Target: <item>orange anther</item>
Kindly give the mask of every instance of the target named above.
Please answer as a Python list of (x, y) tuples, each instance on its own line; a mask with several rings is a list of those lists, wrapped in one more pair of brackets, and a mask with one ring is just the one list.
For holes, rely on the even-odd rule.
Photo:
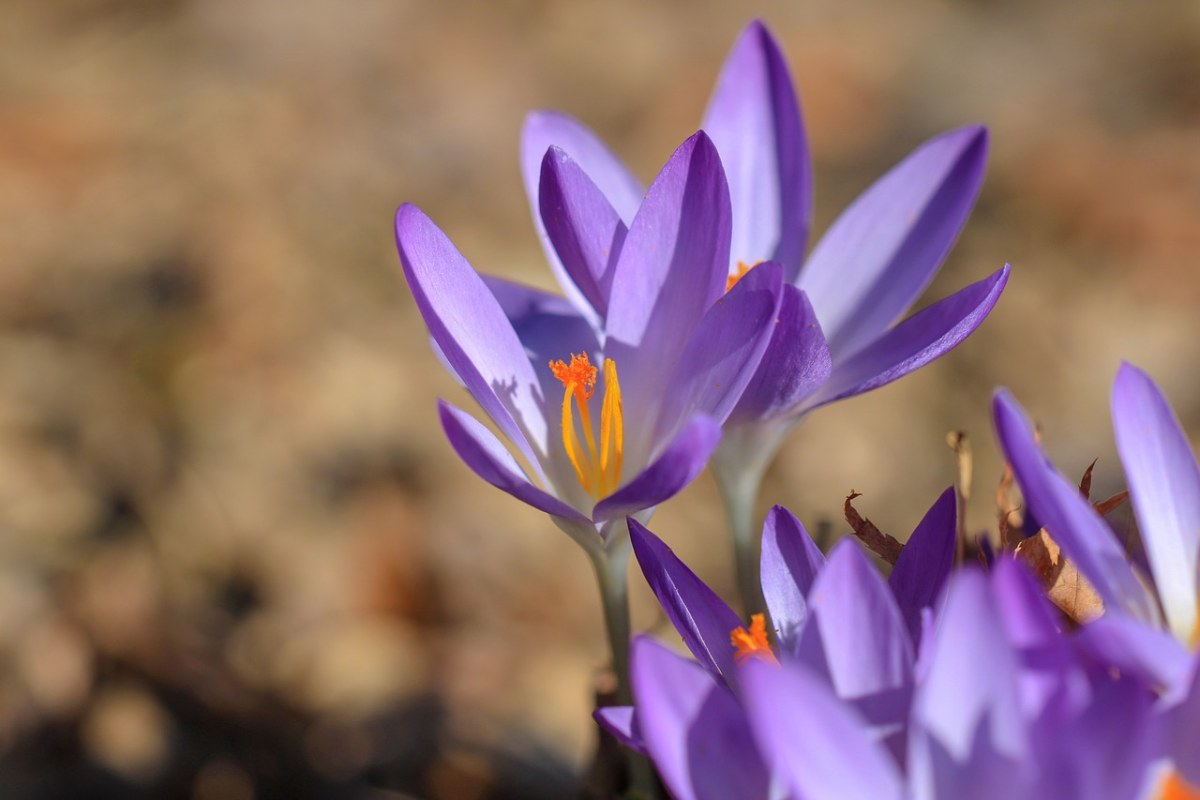
[(736, 283), (742, 279), (747, 273), (761, 262), (755, 262), (755, 264), (748, 264), (742, 261), (738, 261), (736, 272), (727, 276), (726, 292), (730, 291)]
[(1200, 789), (1188, 783), (1176, 772), (1172, 772), (1167, 778), (1163, 785), (1159, 800), (1200, 800)]
[(735, 649), (735, 660), (739, 665), (752, 657), (761, 659), (770, 663), (778, 665), (778, 661), (773, 652), (768, 640), (764, 614), (754, 614), (751, 618), (751, 624), (749, 628), (741, 627), (734, 629), (730, 634), (730, 641)]
[(562, 382), (565, 387), (570, 388), (574, 386), (575, 390), (581, 392), (584, 400), (590, 398), (594, 390), (598, 372), (596, 367), (591, 365), (587, 353), (581, 354), (572, 354), (569, 365), (562, 360), (552, 361), (548, 364), (555, 378)]

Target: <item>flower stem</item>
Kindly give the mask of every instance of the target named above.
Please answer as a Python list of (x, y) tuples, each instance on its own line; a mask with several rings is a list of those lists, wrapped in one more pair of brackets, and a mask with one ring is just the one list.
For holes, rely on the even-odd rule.
[[(618, 704), (627, 705), (633, 703), (629, 679), (629, 647), (631, 628), (628, 598), (628, 585), (627, 572), (630, 550), (628, 543), (598, 554), (592, 560), (600, 590), (603, 612), (613, 671), (617, 681), (616, 696)], [(622, 535), (617, 531), (613, 535)]]
[(763, 610), (764, 603), (761, 591), (759, 568), (759, 542), (755, 532), (754, 507), (761, 483), (762, 471), (742, 470), (728, 480), (717, 477), (733, 546), (737, 585), (744, 612), (747, 617)]

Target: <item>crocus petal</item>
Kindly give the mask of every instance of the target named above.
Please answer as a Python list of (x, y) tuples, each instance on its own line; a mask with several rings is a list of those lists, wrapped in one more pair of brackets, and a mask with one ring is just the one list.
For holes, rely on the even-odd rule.
[(636, 214), (642, 199), (644, 188), (594, 132), (570, 115), (557, 111), (539, 110), (530, 113), (526, 118), (521, 136), (521, 152), (522, 170), (528, 196), (535, 221), (539, 219), (539, 191), (542, 162), (547, 151), (552, 145), (561, 148), (584, 171), (626, 223), (630, 222)]
[(557, 146), (567, 153), (597, 187), (625, 223), (631, 221), (641, 201), (642, 187), (620, 161), (594, 133), (581, 123), (568, 115), (552, 111), (537, 111), (527, 115), (521, 137), (521, 168), (533, 219), (549, 264), (563, 290), (571, 302), (591, 317), (592, 305), (560, 261), (543, 223), (541, 211), (540, 186), (543, 159), (551, 146)]
[(1018, 683), (1023, 712), (1028, 719), (1043, 716), (1046, 709), (1053, 704), (1066, 715), (1073, 715), (1091, 700), (1087, 677), (1072, 645), (1056, 624), (1057, 614), (1052, 617), (1052, 607), (1043, 589), (1037, 585), (1022, 563), (1009, 555), (996, 559), (991, 570), (991, 586), (1003, 633), (1013, 646), (1023, 667), (1019, 674)]
[(720, 441), (721, 429), (711, 418), (699, 416), (689, 421), (657, 458), (644, 470), (632, 478), (629, 483), (598, 503), (593, 510), (593, 520), (601, 522), (653, 507), (678, 493), (700, 474)]
[(532, 506), (553, 515), (574, 521), (587, 522), (587, 518), (562, 501), (539, 488), (526, 478), (517, 462), (498, 439), (483, 425), (470, 415), (444, 401), (439, 401), (439, 416), (445, 433), (453, 448), (466, 465), (487, 482)]
[(645, 756), (649, 754), (637, 723), (635, 708), (631, 706), (609, 706), (599, 708), (593, 713), (593, 717), (601, 727), (623, 745), (640, 754)]
[(1190, 651), (1168, 632), (1147, 625), (1137, 620), (1118, 615), (1106, 614), (1083, 627), (1075, 639), (1078, 649), (1103, 668), (1113, 668), (1132, 676), (1161, 691), (1168, 691), (1182, 684), (1186, 680), (1191, 658)]
[[(597, 361), (600, 347), (594, 328), (567, 299), (561, 296), (492, 276), (483, 276), (484, 282), (495, 297), (518, 337), (528, 359), (534, 366), (541, 383), (543, 396), (553, 398), (562, 394), (563, 386), (547, 365), (552, 360), (569, 360), (571, 354), (586, 353)], [(561, 426), (550, 425), (549, 429), (550, 455), (561, 451)]]
[(982, 324), (997, 302), (1008, 280), (1010, 268), (1006, 265), (991, 276), (929, 306), (905, 320), (849, 359), (835, 364), (828, 382), (804, 406), (805, 410), (813, 407), (860, 394), (887, 384), (924, 366), (954, 348)]
[[(876, 694), (907, 685), (911, 682), (913, 659), (912, 643), (891, 591), (857, 545), (846, 538), (836, 546), (814, 583), (808, 598), (808, 615), (798, 642), (796, 657), (818, 671), (826, 671), (838, 695), (845, 698)], [(808, 635), (814, 629), (818, 636)]]
[(601, 191), (567, 153), (556, 147), (551, 147), (546, 153), (543, 163), (540, 183), (539, 210), (544, 228), (566, 273), (602, 320), (606, 315), (615, 265), (627, 232), (627, 227)]
[(1065, 553), (1092, 583), (1109, 610), (1119, 609), (1141, 620), (1156, 623), (1159, 618), (1153, 602), (1137, 578), (1122, 548), (1109, 529), (1075, 487), (1055, 470), (1036, 443), (1031, 426), (1019, 404), (1005, 390), (999, 390), (993, 399), (993, 414), (999, 440), (1032, 515), (1044, 525)]
[(1040, 765), (1041, 779), (1034, 797), (1050, 800), (1091, 800), (1098, 798), (1117, 800), (1136, 800), (1147, 797), (1148, 778), (1158, 771), (1156, 761), (1161, 758), (1161, 718), (1153, 707), (1154, 696), (1138, 681), (1123, 677), (1098, 682), (1087, 705), (1070, 718), (1038, 720), (1039, 728), (1035, 735), (1038, 745), (1034, 758)]
[(1195, 746), (1200, 739), (1200, 654), (1194, 654), (1190, 672), (1190, 679), (1183, 684), (1182, 701), (1172, 709), (1170, 719), (1170, 753), (1180, 774), (1190, 783), (1195, 786), (1200, 786), (1200, 747)]
[(751, 270), (726, 294), (715, 302), (699, 321), (676, 366), (674, 375), (666, 382), (667, 394), (662, 400), (654, 439), (659, 442), (678, 428), (682, 421), (698, 413), (708, 415), (720, 425), (727, 418), (755, 373), (772, 337), (779, 311), (783, 286), (781, 266), (775, 262), (766, 262)]
[(785, 59), (773, 37), (760, 21), (751, 22), (736, 42), (722, 70), (701, 127), (707, 132), (716, 146), (728, 177), (733, 210), (732, 258), (750, 265), (767, 259), (782, 262), (788, 281), (795, 280), (803, 256), (810, 222), (812, 189), (812, 175), (809, 151), (798, 102)]
[(922, 747), (936, 743), (937, 747), (922, 752), (920, 760), (927, 780), (932, 759), (939, 748), (957, 761), (966, 760), (977, 747), (977, 736), (982, 735), (990, 748), (1015, 758), (1023, 756), (1027, 749), (1026, 735), (1019, 711), (1016, 676), (1019, 665), (1015, 652), (1004, 637), (986, 578), (978, 570), (961, 570), (951, 579), (944, 608), (934, 638), (927, 675), (917, 690), (913, 708), (913, 721), (921, 730)]
[(763, 528), (761, 562), (761, 582), (764, 599), (777, 635), (781, 652), (794, 652), (797, 635), (807, 615), (807, 595), (826, 559), (800, 522), (787, 508), (777, 505), (768, 512)]
[(836, 360), (847, 357), (873, 341), (910, 307), (929, 283), (966, 220), (981, 185), (987, 150), (987, 132), (981, 127), (966, 127), (940, 136), (923, 144), (873, 185), (846, 209), (816, 246), (799, 277), (798, 286), (809, 294)]
[(920, 640), (922, 609), (932, 606), (939, 596), (953, 566), (956, 540), (956, 498), (954, 489), (950, 486), (935, 502), (909, 538), (896, 562), (888, 581), (914, 643)]
[(901, 779), (889, 755), (874, 741), (863, 723), (849, 707), (834, 697), (820, 680), (794, 665), (775, 666), (752, 660), (740, 670), (740, 685), (754, 735), (772, 767), (796, 796), (811, 800), (845, 800), (849, 798), (871, 798), (875, 800), (901, 800), (903, 795)]
[(777, 320), (772, 337), (755, 373), (729, 418), (732, 423), (755, 422), (789, 413), (817, 391), (829, 378), (832, 368), (830, 353), (810, 302), (804, 293), (790, 284), (783, 287), (783, 295)]
[(650, 442), (657, 415), (653, 411), (670, 387), (665, 385), (703, 313), (725, 290), (728, 258), (730, 213), (728, 191), (719, 158), (710, 140), (701, 131), (679, 146), (653, 183), (631, 225), (616, 266), (606, 324), (606, 355), (614, 359), (620, 370), (625, 416), (626, 459), (638, 464)]
[(1118, 372), (1112, 393), (1112, 415), (1117, 447), (1127, 478), (1142, 537), (1168, 625), (1180, 641), (1189, 642), (1197, 629), (1198, 581), (1200, 541), (1200, 471), (1186, 436), (1168, 402), (1148, 375), (1131, 365), (1123, 363)]
[(643, 738), (661, 777), (673, 796), (682, 800), (766, 799), (769, 787), (769, 775), (754, 745), (744, 711), (727, 688), (696, 664), (677, 655), (648, 637), (638, 637), (633, 643), (631, 661), (631, 680), (638, 710), (638, 722)]
[(513, 328), (490, 290), (439, 228), (420, 209), (408, 204), (401, 206), (396, 216), (396, 237), (403, 269), (419, 310), (435, 342), (459, 379), (500, 429), (515, 444), (544, 481), (540, 463), (547, 451), (548, 431), (538, 379)]
[(635, 555), (648, 584), (683, 641), (702, 666), (719, 676), (732, 677), (735, 660), (730, 638), (732, 632), (744, 624), (738, 615), (685, 565), (679, 560), (668, 546), (636, 520), (629, 519), (629, 529)]

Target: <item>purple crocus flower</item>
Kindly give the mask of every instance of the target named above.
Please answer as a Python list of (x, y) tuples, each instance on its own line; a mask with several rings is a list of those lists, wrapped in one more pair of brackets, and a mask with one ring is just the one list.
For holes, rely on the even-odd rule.
[[(731, 414), (713, 464), (726, 504), (738, 554), (739, 575), (745, 595), (755, 575), (750, 512), (763, 474), (787, 431), (812, 409), (889, 383), (943, 355), (979, 326), (995, 304), (1008, 278), (1008, 266), (897, 324), (928, 285), (964, 223), (981, 186), (988, 135), (980, 126), (957, 129), (925, 143), (879, 180), (840, 216), (805, 260), (811, 214), (812, 174), (809, 150), (797, 98), (783, 55), (765, 25), (755, 20), (742, 33), (723, 68), (701, 127), (712, 137), (730, 182), (732, 236), (727, 281), (731, 286), (753, 265), (769, 259), (781, 264), (786, 284), (777, 326), (757, 372)], [(589, 129), (567, 115), (539, 111), (528, 118), (522, 138), (522, 167), (533, 214), (554, 271), (572, 305), (563, 315), (580, 319), (602, 336), (610, 328), (612, 253), (627, 234), (642, 192), (637, 180)], [(524, 328), (523, 313), (538, 311), (536, 301), (511, 303), (516, 328)], [(510, 296), (531, 296), (530, 291), (508, 283), (496, 289)]]
[[(748, 663), (738, 676), (749, 725), (769, 767), (792, 796), (813, 800), (867, 797), (883, 800), (999, 800), (1017, 797), (1034, 800), (1147, 799), (1155, 783), (1163, 718), (1154, 711), (1152, 694), (1131, 678), (1087, 681), (1071, 658), (1060, 630), (1044, 628), (1049, 618), (1046, 603), (1014, 560), (1001, 559), (989, 577), (970, 567), (953, 576), (921, 660), (908, 719), (907, 749), (899, 754), (879, 739), (867, 717), (832, 693), (827, 683), (802, 667)], [(1032, 618), (1015, 615), (1012, 608), (1036, 612)]]
[[(552, 296), (513, 295), (490, 289), (447, 238), (417, 207), (402, 205), (396, 217), (397, 242), (407, 281), (440, 355), (508, 442), (508, 446), (469, 413), (441, 400), (438, 413), (450, 443), (466, 464), (488, 483), (545, 512), (589, 553), (600, 579), (617, 669), (622, 671), (628, 634), (624, 584), (629, 548), (625, 515), (643, 515), (687, 485), (702, 469), (720, 438), (720, 425), (733, 408), (767, 346), (780, 303), (783, 271), (778, 264), (763, 264), (730, 292), (724, 292), (729, 236), (729, 199), (721, 164), (707, 135), (698, 132), (678, 148), (648, 191), (613, 258), (606, 337), (598, 338), (590, 327), (555, 324), (556, 301)], [(518, 301), (532, 306), (516, 317), (504, 312)]]
[[(675, 566), (664, 568), (677, 576), (676, 597), (693, 596), (687, 608), (698, 615), (680, 631), (695, 654), (698, 640), (712, 646), (695, 664), (644, 636), (635, 641), (631, 666), (636, 708), (599, 711), (600, 722), (653, 760), (673, 796), (683, 799), (792, 797), (819, 800), (864, 797), (903, 800), (982, 798), (1146, 798), (1155, 781), (1169, 719), (1155, 710), (1153, 694), (1138, 680), (1090, 673), (1051, 613), (1050, 605), (1018, 562), (1001, 557), (988, 577), (971, 568), (950, 577), (943, 599), (922, 611), (924, 631), (913, 662), (887, 602), (880, 604), (876, 581), (858, 572), (866, 608), (819, 623), (804, 623), (798, 638), (826, 636), (828, 659), (792, 655), (784, 635), (779, 636), (779, 659), (747, 656), (725, 673), (713, 670), (716, 636), (703, 633), (714, 608)], [(825, 578), (826, 572), (855, 562), (844, 544), (823, 568), (800, 541), (789, 568), (803, 581), (816, 569), (805, 607), (789, 604), (811, 619), (844, 602), (825, 591), (845, 579)], [(853, 696), (845, 687), (903, 674), (905, 691)]]
[[(628, 745), (650, 752), (671, 789), (679, 797), (756, 797), (760, 793), (721, 793), (722, 779), (709, 773), (723, 768), (702, 757), (705, 737), (741, 742), (728, 758), (742, 766), (732, 772), (745, 786), (767, 786), (767, 774), (756, 749), (750, 746), (736, 693), (741, 662), (756, 659), (804, 665), (868, 718), (881, 737), (901, 748), (913, 681), (916, 648), (921, 636), (921, 619), (935, 601), (952, 567), (955, 535), (955, 500), (953, 490), (946, 490), (919, 524), (888, 581), (884, 581), (855, 542), (843, 541), (826, 560), (797, 518), (778, 505), (769, 513), (763, 530), (762, 587), (778, 646), (771, 647), (762, 614), (743, 629), (741, 618), (648, 530), (634, 519), (629, 522), (635, 552), (646, 579), (698, 664), (685, 660), (646, 638), (635, 643), (631, 670), (638, 709), (602, 709), (597, 718)], [(679, 725), (701, 713), (713, 721), (684, 730)]]
[(1159, 689), (1178, 730), (1173, 755), (1177, 767), (1187, 781), (1200, 787), (1200, 667), (1200, 561), (1200, 469), (1170, 404), (1149, 376), (1130, 364), (1120, 366), (1112, 390), (1112, 418), (1119, 453), (1128, 480), (1130, 495), (1153, 581), (1153, 590), (1128, 557), (1120, 540), (1070, 482), (1057, 472), (1041, 451), (1023, 410), (1007, 391), (998, 391), (994, 400), (994, 416), (999, 440), (1033, 517), (1042, 523), (1103, 599), (1106, 613), (1083, 628), (1081, 642), (1101, 664), (1138, 676)]

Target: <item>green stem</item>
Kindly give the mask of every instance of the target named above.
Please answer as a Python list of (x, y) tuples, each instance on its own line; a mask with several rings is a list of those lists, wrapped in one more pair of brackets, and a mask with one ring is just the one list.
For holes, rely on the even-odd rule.
[(759, 573), (759, 537), (755, 535), (756, 530), (754, 510), (763, 475), (763, 470), (742, 469), (734, 474), (722, 477), (718, 472), (718, 481), (733, 546), (737, 585), (744, 612), (747, 616), (762, 611), (764, 606)]
[(592, 560), (600, 590), (603, 612), (613, 671), (617, 681), (616, 696), (618, 704), (627, 705), (632, 703), (628, 665), (631, 628), (629, 607), (627, 570), (630, 552), (627, 542), (628, 534), (615, 530), (612, 535), (625, 535), (626, 543), (612, 550), (596, 554)]

